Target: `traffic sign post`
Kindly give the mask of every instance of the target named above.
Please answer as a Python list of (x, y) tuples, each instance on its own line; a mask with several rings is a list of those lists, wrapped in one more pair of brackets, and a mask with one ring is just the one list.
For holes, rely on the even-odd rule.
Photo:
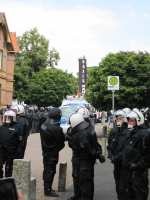
[[(119, 90), (119, 76), (108, 76), (108, 90), (112, 90), (112, 106), (113, 114), (115, 109), (114, 106), (114, 96), (115, 90)], [(114, 121), (113, 123), (113, 130), (115, 128)]]

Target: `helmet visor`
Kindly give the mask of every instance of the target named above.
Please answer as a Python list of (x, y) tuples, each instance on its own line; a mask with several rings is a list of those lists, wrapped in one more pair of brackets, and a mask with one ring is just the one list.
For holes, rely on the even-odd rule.
[(11, 116), (5, 115), (3, 119), (4, 124), (5, 123), (8, 123), (9, 124), (13, 122), (13, 116)]

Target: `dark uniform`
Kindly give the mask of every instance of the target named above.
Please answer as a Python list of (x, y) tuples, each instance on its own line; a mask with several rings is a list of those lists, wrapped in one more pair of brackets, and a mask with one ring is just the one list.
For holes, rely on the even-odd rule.
[(28, 121), (29, 127), (30, 132), (32, 127), (32, 122), (33, 118), (32, 120), (33, 111), (29, 108), (26, 112), (26, 117)]
[(34, 109), (32, 119), (33, 119), (32, 124), (32, 131), (30, 132), (35, 133), (39, 132), (39, 126), (40, 112), (36, 109)]
[(52, 185), (55, 173), (56, 173), (56, 166), (58, 162), (59, 156), (59, 151), (64, 148), (65, 144), (64, 145), (65, 138), (62, 128), (61, 128), (59, 123), (61, 116), (60, 117), (61, 111), (57, 108), (53, 108), (51, 113), (52, 115), (56, 113), (57, 114), (59, 115), (59, 119), (57, 123), (56, 121), (50, 118), (43, 124), (42, 125), (40, 130), (41, 142), (43, 159), (44, 169), (43, 173), (44, 187), (44, 192), (46, 196), (58, 196), (57, 194), (52, 192)]
[(22, 134), (16, 122), (12, 124), (4, 124), (0, 126), (0, 178), (3, 178), (3, 164), (5, 164), (5, 177), (10, 177), (12, 176), (13, 164), (13, 159), (21, 159), (22, 157), (23, 149), (23, 145)]
[(148, 186), (149, 181), (148, 180), (148, 168), (150, 168), (150, 149), (146, 148), (144, 143), (145, 141), (145, 136), (149, 133), (147, 129), (142, 125), (140, 126), (136, 126), (133, 131), (130, 132), (126, 138), (125, 147), (121, 154), (123, 162), (122, 164), (127, 170), (127, 185), (130, 195), (130, 199), (139, 200), (147, 200), (149, 191)]
[(41, 107), (40, 110), (39, 114), (40, 112), (39, 116), (40, 115), (39, 123), (39, 127), (41, 127), (41, 126), (46, 120), (45, 121), (44, 111), (44, 107)]
[[(130, 132), (127, 127), (127, 123), (125, 122), (124, 122), (121, 127), (116, 128), (115, 130), (110, 133), (108, 140), (108, 144), (107, 148), (108, 154), (108, 158), (112, 159), (116, 157), (118, 156), (118, 155), (123, 149), (125, 145), (125, 142), (127, 134)], [(116, 185), (116, 189), (117, 195), (119, 200), (122, 199), (126, 200), (126, 170), (123, 166), (122, 168), (122, 160), (120, 159), (115, 162), (111, 161), (114, 163), (114, 177)]]
[(26, 149), (27, 141), (29, 134), (29, 127), (28, 120), (23, 116), (19, 116), (17, 119), (17, 123), (22, 132), (23, 142), (24, 143), (23, 150), (23, 155), (22, 160), (24, 157), (25, 151)]
[[(73, 167), (74, 169), (78, 167), (79, 169), (79, 179), (80, 195), (81, 199), (85, 200), (89, 200), (93, 199), (93, 190), (94, 186), (93, 183), (93, 179), (94, 173), (93, 175), (94, 169), (94, 165), (96, 158), (99, 158), (99, 153), (97, 153), (97, 139), (95, 142), (94, 139), (95, 132), (94, 130), (88, 123), (84, 122), (82, 122), (82, 123), (73, 128), (71, 134), (72, 140), (69, 142), (73, 143), (71, 145), (69, 144), (73, 151), (73, 155), (72, 159)], [(92, 148), (93, 143), (91, 142), (94, 142), (94, 148)], [(94, 138), (93, 139), (93, 140), (90, 139)]]
[[(74, 188), (74, 196), (72, 196), (67, 200), (75, 199), (79, 199), (81, 195), (80, 188), (79, 180), (80, 174), (80, 161), (79, 157), (73, 149), (72, 163), (73, 171), (73, 173), (72, 173)], [(85, 121), (89, 124), (89, 128), (91, 128), (91, 131), (87, 131), (87, 137), (90, 142), (91, 147), (97, 151), (97, 154), (102, 154), (102, 149), (100, 144), (98, 143), (96, 134), (89, 118), (84, 118)], [(91, 184), (92, 188), (91, 195), (91, 200), (93, 199), (94, 195), (94, 164), (93, 167), (91, 170)], [(72, 134), (72, 129), (70, 126), (67, 131), (67, 136), (71, 137), (73, 133)], [(73, 146), (73, 140), (71, 139), (70, 138), (68, 144), (71, 149)], [(99, 159), (99, 156), (98, 157)]]

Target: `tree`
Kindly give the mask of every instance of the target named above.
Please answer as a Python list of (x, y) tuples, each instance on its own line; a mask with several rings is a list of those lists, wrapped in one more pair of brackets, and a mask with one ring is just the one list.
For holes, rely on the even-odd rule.
[[(20, 53), (16, 54), (15, 58), (14, 79), (15, 79), (14, 86), (13, 98), (17, 98), (18, 100), (22, 101), (24, 100), (27, 104), (29, 101), (29, 84), (31, 83), (32, 79), (32, 72), (36, 73), (47, 68), (49, 65), (50, 60), (49, 47), (49, 40), (47, 40), (44, 36), (39, 34), (37, 28), (35, 28), (28, 31), (26, 31), (23, 35), (18, 37), (18, 42)], [(51, 57), (53, 57), (57, 59), (58, 60), (52, 60), (52, 65), (54, 63), (53, 62), (58, 63), (59, 54), (54, 48), (51, 53)]]
[(107, 86), (108, 76), (119, 76), (120, 80), (120, 87), (119, 91), (115, 91), (115, 109), (120, 109), (126, 107), (128, 107), (132, 109), (136, 107), (139, 108), (149, 106), (150, 92), (150, 56), (147, 52), (145, 53), (141, 52), (137, 53), (133, 52), (120, 52), (115, 54), (109, 53), (102, 61), (98, 66), (88, 68), (88, 79), (86, 85), (86, 93), (85, 97), (87, 101), (93, 105), (96, 109), (105, 110), (110, 110), (112, 107), (112, 92), (107, 90)]
[(51, 51), (50, 49), (50, 55), (49, 62), (50, 68), (54, 68), (54, 65), (58, 65), (58, 63), (60, 59), (59, 53), (55, 50), (55, 49), (54, 47)]
[(62, 101), (66, 95), (76, 95), (78, 88), (78, 83), (76, 79), (72, 74), (68, 74), (65, 72), (59, 69), (51, 68), (53, 69), (46, 69), (37, 73), (34, 73), (32, 78), (32, 82), (29, 89), (31, 103), (35, 104), (39, 106), (50, 106), (58, 107), (61, 105)]

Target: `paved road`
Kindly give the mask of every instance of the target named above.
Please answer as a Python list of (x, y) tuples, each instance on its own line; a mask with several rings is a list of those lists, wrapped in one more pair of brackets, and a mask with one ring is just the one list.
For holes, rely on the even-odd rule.
[[(110, 162), (110, 160), (106, 159), (106, 162), (104, 164), (100, 164), (100, 163), (95, 165), (95, 179), (94, 177), (95, 185), (95, 191), (94, 200), (117, 200), (117, 196), (116, 196), (114, 180), (113, 175), (113, 166)], [(65, 200), (69, 197), (73, 195), (73, 188), (72, 186), (64, 192), (61, 196), (56, 199), (57, 200)]]
[[(31, 161), (31, 176), (36, 178), (37, 183), (36, 190), (37, 200), (45, 200), (50, 199), (52, 200), (57, 198), (49, 197), (45, 197), (43, 191), (43, 182), (42, 178), (43, 168), (41, 145), (40, 138), (40, 134), (38, 133), (34, 134), (31, 134), (28, 139), (27, 146), (25, 154), (25, 159), (27, 159)], [(72, 152), (70, 148), (69, 149), (68, 144), (66, 141), (65, 146), (65, 148), (60, 152), (60, 156), (58, 165), (57, 166), (57, 172), (56, 172), (53, 184), (53, 189), (58, 190), (58, 183), (59, 167), (59, 163), (65, 161), (67, 162), (67, 172), (66, 189), (70, 188), (70, 185), (71, 187), (73, 183), (72, 180), (72, 166), (71, 162)], [(96, 131), (99, 135), (102, 131), (103, 127), (101, 123), (98, 123), (95, 128)], [(63, 193), (59, 193), (60, 196)]]

